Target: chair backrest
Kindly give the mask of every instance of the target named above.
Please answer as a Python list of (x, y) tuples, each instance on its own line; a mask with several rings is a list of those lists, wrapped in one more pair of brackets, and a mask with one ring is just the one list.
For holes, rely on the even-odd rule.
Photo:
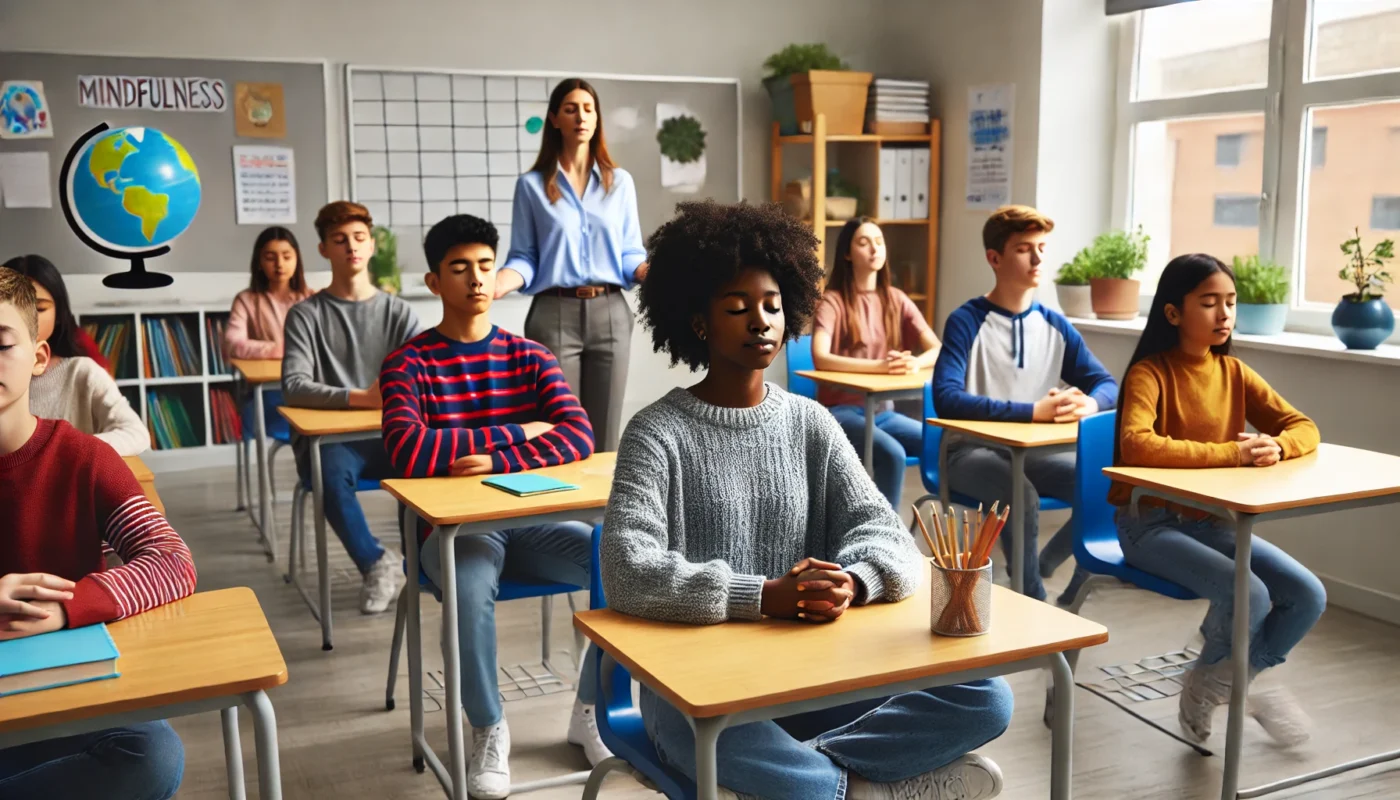
[[(930, 492), (938, 484), (939, 474), (939, 451), (944, 430), (940, 426), (924, 423), (923, 428), (920, 464), (923, 481)], [(934, 405), (932, 380), (924, 385), (922, 414), (925, 419), (938, 418)]]
[(814, 363), (812, 353), (812, 335), (805, 335), (788, 342), (786, 346), (787, 377), (788, 383), (787, 390), (791, 393), (812, 399), (816, 399), (816, 383), (810, 379), (796, 375), (797, 370), (814, 370)]
[(1078, 428), (1076, 460), (1076, 481), (1073, 503), (1073, 528), (1076, 551), (1080, 550), (1083, 542), (1110, 539), (1117, 540), (1115, 509), (1106, 499), (1111, 482), (1102, 470), (1112, 465), (1116, 427), (1116, 411), (1109, 410), (1081, 419)]

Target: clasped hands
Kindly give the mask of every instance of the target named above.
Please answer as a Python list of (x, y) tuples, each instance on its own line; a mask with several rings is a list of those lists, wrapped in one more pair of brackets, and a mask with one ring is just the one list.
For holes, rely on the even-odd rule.
[(1033, 410), (1033, 421), (1063, 423), (1072, 422), (1099, 412), (1097, 401), (1091, 396), (1085, 395), (1077, 386), (1065, 389), (1053, 388), (1042, 398), (1035, 402)]
[(13, 573), (0, 577), (0, 641), (19, 638), (59, 630), (67, 626), (66, 613), (61, 601), (72, 600), (75, 583), (61, 577), (45, 573)]
[(857, 588), (854, 577), (841, 569), (840, 565), (812, 558), (804, 558), (780, 578), (765, 581), (762, 591), (761, 608), (762, 615), (783, 619), (799, 619), (814, 623), (826, 623), (838, 619), (854, 600)]

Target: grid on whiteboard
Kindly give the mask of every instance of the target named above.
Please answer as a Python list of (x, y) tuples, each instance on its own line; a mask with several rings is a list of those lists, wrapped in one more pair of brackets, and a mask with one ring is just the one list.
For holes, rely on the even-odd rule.
[(544, 78), (428, 73), (357, 71), (352, 72), (350, 117), (353, 133), (353, 198), (368, 207), (376, 222), (420, 241), (426, 229), (447, 216), (466, 212), (489, 220), (499, 228), (503, 245), (509, 242), (514, 185), (519, 175), (529, 169), (537, 156), (548, 105), (549, 82)]

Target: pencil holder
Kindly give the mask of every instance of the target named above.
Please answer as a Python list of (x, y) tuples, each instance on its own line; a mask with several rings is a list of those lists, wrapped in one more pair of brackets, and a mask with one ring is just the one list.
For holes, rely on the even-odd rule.
[(931, 580), (930, 585), (931, 613), (930, 622), (932, 632), (940, 635), (964, 637), (984, 634), (991, 629), (991, 588), (993, 581), (992, 563), (989, 559), (983, 567), (975, 569), (946, 569), (930, 559)]

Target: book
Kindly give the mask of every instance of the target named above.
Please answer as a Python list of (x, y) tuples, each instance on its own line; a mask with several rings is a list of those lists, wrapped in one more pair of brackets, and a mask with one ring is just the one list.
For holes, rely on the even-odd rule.
[(484, 484), (519, 497), (526, 497), (556, 492), (578, 490), (578, 486), (545, 476), (526, 473), (500, 475), (485, 479)]
[(0, 697), (87, 682), (118, 677), (117, 664), (119, 652), (103, 623), (79, 628), (65, 629), (23, 638), (0, 641)]

